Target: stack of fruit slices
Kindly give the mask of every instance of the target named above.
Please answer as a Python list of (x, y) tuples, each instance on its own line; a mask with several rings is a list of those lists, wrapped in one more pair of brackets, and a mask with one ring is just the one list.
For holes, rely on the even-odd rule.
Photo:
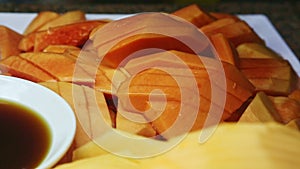
[[(245, 144), (254, 151), (252, 155), (256, 156), (277, 151), (280, 141), (286, 142), (295, 148), (285, 147), (280, 150), (286, 152), (293, 151), (297, 157), (300, 153), (298, 148), (299, 142), (299, 133), (288, 129), (282, 125), (298, 129), (300, 116), (300, 90), (298, 84), (299, 79), (290, 64), (279, 55), (267, 47), (262, 38), (244, 21), (233, 15), (222, 13), (207, 12), (196, 5), (191, 5), (170, 13), (191, 23), (207, 37), (214, 46), (219, 59), (200, 57), (172, 39), (151, 34), (132, 37), (123, 41), (106, 53), (98, 53), (87, 58), (83, 58), (83, 48), (87, 41), (106, 25), (112, 22), (108, 20), (86, 20), (84, 12), (78, 11), (72, 11), (61, 14), (53, 12), (40, 12), (28, 26), (24, 34), (20, 34), (4, 26), (0, 30), (0, 34), (3, 38), (0, 42), (0, 49), (1, 53), (0, 68), (1, 73), (8, 76), (15, 76), (39, 83), (53, 90), (66, 99), (76, 112), (78, 123), (74, 145), (61, 163), (69, 162), (98, 155), (95, 159), (91, 158), (86, 160), (92, 163), (94, 159), (101, 161), (105, 159), (136, 165), (136, 161), (127, 161), (110, 155), (100, 156), (106, 153), (92, 142), (89, 134), (95, 132), (93, 128), (86, 129), (85, 124), (96, 123), (90, 118), (97, 114), (102, 113), (108, 126), (139, 136), (161, 138), (165, 140), (171, 139), (176, 136), (163, 135), (164, 131), (171, 127), (178, 116), (182, 103), (193, 108), (193, 97), (200, 97), (199, 107), (195, 109), (197, 114), (196, 123), (192, 124), (192, 135), (202, 128), (212, 106), (222, 110), (220, 130), (224, 131), (225, 135), (220, 134), (215, 137), (219, 140), (230, 138), (237, 140), (242, 140), (246, 131), (250, 136)], [(187, 87), (183, 90), (191, 95), (190, 100), (182, 100), (180, 90), (173, 77), (163, 71), (155, 69), (148, 69), (138, 73), (134, 77), (122, 68), (129, 68), (133, 69), (146, 58), (162, 57), (171, 53), (175, 54), (185, 62), (196, 79), (196, 85), (200, 92), (193, 96), (195, 88)], [(123, 117), (122, 112), (141, 114), (147, 121), (148, 117), (142, 114), (153, 105), (149, 103), (149, 94), (158, 87), (166, 94), (167, 104), (160, 117), (148, 123), (138, 123)], [(166, 51), (142, 55), (129, 61), (120, 68), (119, 64), (130, 53), (144, 49), (149, 43)], [(211, 86), (217, 86), (220, 92), (225, 92), (225, 99), (224, 108), (213, 99)], [(174, 162), (174, 157), (171, 153), (164, 157), (146, 161), (145, 164), (160, 162), (161, 158), (170, 162), (165, 164), (171, 169), (171, 161), (178, 166), (183, 165), (182, 161)], [(273, 131), (285, 137), (274, 141), (274, 147), (268, 149), (269, 142), (257, 133), (262, 133), (273, 138)], [(217, 143), (209, 145), (203, 145), (207, 151), (217, 151), (227, 147)], [(213, 67), (220, 62), (225, 74), (224, 81), (216, 81), (223, 75)], [(235, 142), (229, 140), (231, 144), (226, 150), (234, 152), (241, 152), (234, 146)], [(266, 156), (267, 168), (279, 161)], [(97, 55), (103, 55), (101, 65), (95, 69), (89, 67), (98, 63)], [(81, 113), (90, 115), (89, 120), (82, 122), (79, 117)], [(178, 72), (174, 75), (188, 81), (192, 78)], [(208, 72), (212, 72), (217, 80), (212, 82), (208, 78)], [(129, 86), (129, 93), (117, 92), (125, 86)], [(128, 100), (122, 99), (127, 95), (135, 108), (129, 107)], [(194, 148), (184, 150), (187, 154), (194, 153)], [(258, 122), (274, 122), (277, 124), (255, 124)], [(211, 67), (204, 67), (202, 61), (209, 62)], [(280, 158), (295, 159), (295, 156), (286, 156)], [(226, 122), (233, 122), (240, 125), (235, 126)], [(87, 164), (84, 161), (72, 164)], [(188, 145), (199, 147), (187, 141)], [(221, 82), (227, 82), (225, 88)], [(61, 165), (61, 168), (67, 167), (70, 165)], [(231, 158), (238, 158), (233, 153)], [(195, 153), (201, 157), (206, 155)], [(197, 162), (192, 157), (190, 161)], [(289, 166), (286, 162), (282, 166)], [(171, 66), (170, 69), (179, 69)], [(109, 166), (114, 163), (105, 163)], [(184, 146), (175, 151), (182, 150)]]

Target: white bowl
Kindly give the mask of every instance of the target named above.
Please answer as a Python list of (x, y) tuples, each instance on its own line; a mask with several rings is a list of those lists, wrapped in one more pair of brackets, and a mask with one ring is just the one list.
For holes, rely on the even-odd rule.
[(70, 147), (75, 135), (76, 127), (76, 121), (75, 116), (72, 110), (65, 100), (58, 95), (54, 92), (38, 84), (25, 80), (19, 78), (11, 77), (0, 75), (0, 99), (5, 100), (16, 102), (29, 108), (41, 115), (45, 120), (48, 124), (52, 137), (50, 148), (47, 155), (37, 168), (46, 169), (44, 168), (49, 168), (56, 164), (62, 157)]

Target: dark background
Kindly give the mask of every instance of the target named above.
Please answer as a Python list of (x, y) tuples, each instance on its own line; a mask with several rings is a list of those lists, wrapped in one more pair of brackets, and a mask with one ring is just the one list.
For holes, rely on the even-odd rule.
[(192, 3), (196, 3), (208, 11), (223, 12), (233, 14), (264, 14), (268, 17), (298, 58), (300, 58), (300, 0), (230, 0), (129, 0), (125, 1), (121, 0), (64, 0), (32, 0), (34, 1), (26, 0), (0, 0), (0, 12), (37, 12), (45, 10), (50, 10), (58, 12), (64, 12), (70, 10), (82, 10), (88, 13), (120, 13), (124, 14), (142, 12), (171, 12)]

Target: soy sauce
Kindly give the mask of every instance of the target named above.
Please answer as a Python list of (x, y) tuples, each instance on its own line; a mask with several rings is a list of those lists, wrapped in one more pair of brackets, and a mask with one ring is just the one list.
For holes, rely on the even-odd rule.
[(51, 136), (50, 130), (48, 125), (44, 119), (38, 114), (32, 110), (24, 106), (17, 103), (4, 100), (0, 100), (0, 169), (31, 169), (36, 167), (42, 162), (50, 148)]

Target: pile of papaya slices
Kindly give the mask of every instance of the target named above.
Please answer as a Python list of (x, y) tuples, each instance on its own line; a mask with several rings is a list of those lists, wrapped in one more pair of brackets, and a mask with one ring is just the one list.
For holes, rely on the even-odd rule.
[[(115, 21), (109, 20), (87, 20), (83, 11), (71, 11), (61, 14), (49, 11), (40, 12), (27, 27), (24, 33), (18, 33), (5, 26), (0, 26), (1, 44), (0, 70), (1, 74), (26, 79), (48, 87), (65, 98), (72, 107), (77, 116), (78, 126), (73, 149), (77, 149), (92, 140), (91, 139), (80, 119), (79, 114), (85, 113), (91, 116), (100, 110), (104, 114), (105, 120), (110, 127), (146, 137), (169, 139), (185, 131), (178, 130), (170, 136), (167, 132), (181, 115), (183, 124), (191, 123), (188, 131), (203, 129), (207, 118), (215, 119), (215, 123), (234, 122), (277, 122), (286, 125), (299, 127), (300, 111), (300, 95), (299, 78), (287, 60), (269, 48), (261, 37), (244, 21), (234, 15), (223, 13), (207, 12), (197, 5), (193, 4), (168, 14), (164, 13), (148, 13), (134, 16)], [(138, 116), (144, 123), (128, 119), (127, 115)], [(197, 46), (196, 50), (179, 39), (185, 39)], [(168, 27), (168, 23), (185, 23), (172, 28)], [(157, 34), (157, 30), (168, 30), (166, 34)], [(169, 55), (176, 56), (181, 62), (168, 58)], [(93, 120), (86, 120), (84, 124), (93, 124)], [(87, 131), (93, 133), (95, 129), (91, 128)], [(207, 50), (209, 46), (213, 46), (209, 53)], [(205, 56), (213, 53), (215, 57)], [(134, 71), (142, 67), (143, 71)], [(75, 96), (82, 99), (71, 99)], [(158, 50), (143, 50), (145, 49), (160, 49)], [(173, 38), (174, 33), (179, 37)], [(178, 81), (185, 81), (180, 85)], [(148, 68), (144, 65), (153, 65)], [(191, 114), (192, 120), (188, 118)]]

